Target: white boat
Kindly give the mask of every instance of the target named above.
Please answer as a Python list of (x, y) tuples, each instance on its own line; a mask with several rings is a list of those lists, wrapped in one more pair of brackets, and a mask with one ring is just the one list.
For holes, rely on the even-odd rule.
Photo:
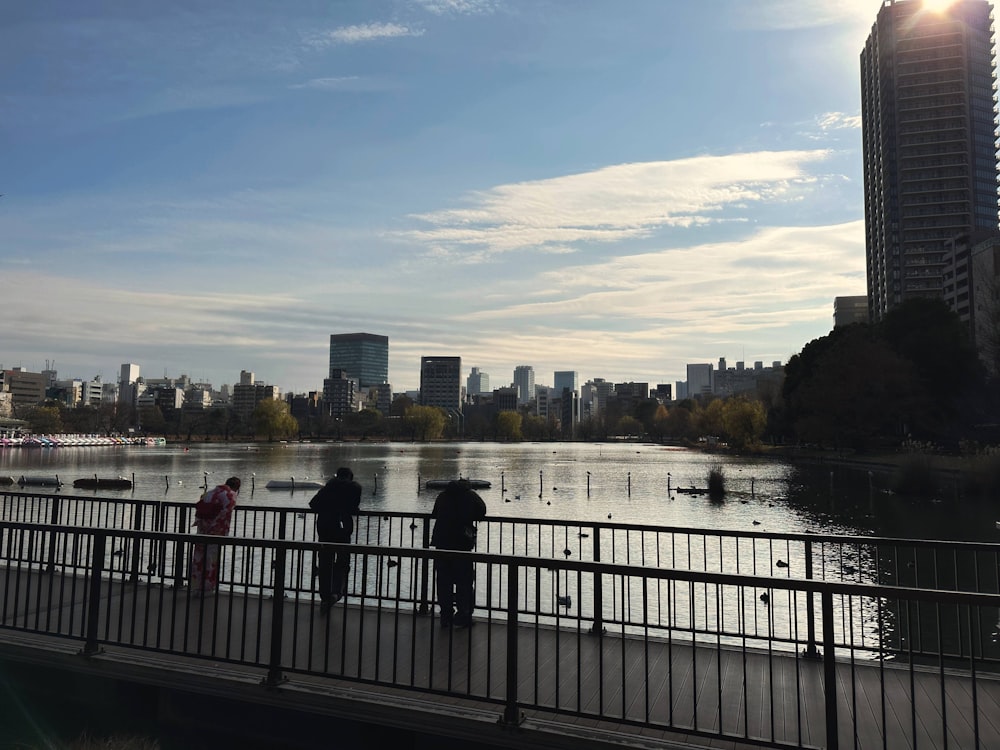
[(266, 485), (266, 489), (318, 489), (323, 487), (325, 483), (306, 480), (296, 480), (293, 476), (292, 478), (279, 480), (269, 480)]

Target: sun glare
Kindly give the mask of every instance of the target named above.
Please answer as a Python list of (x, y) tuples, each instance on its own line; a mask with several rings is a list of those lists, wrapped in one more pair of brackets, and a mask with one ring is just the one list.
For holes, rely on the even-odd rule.
[(922, 4), (925, 10), (937, 13), (941, 13), (945, 11), (958, 0), (922, 0)]

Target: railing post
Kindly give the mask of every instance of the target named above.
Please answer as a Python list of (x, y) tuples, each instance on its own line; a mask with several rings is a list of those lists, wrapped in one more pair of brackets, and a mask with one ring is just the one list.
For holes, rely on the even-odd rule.
[[(131, 538), (133, 548), (132, 552), (131, 571), (132, 580), (138, 580), (141, 561), (141, 550), (143, 541), (141, 537), (137, 536)], [(144, 505), (141, 502), (137, 503), (133, 503), (133, 530), (142, 532), (143, 528)]]
[[(818, 659), (823, 656), (818, 650), (816, 644), (815, 616), (814, 607), (814, 593), (811, 588), (806, 592), (807, 610), (807, 644), (801, 655), (805, 658)], [(805, 576), (808, 581), (813, 581), (813, 552), (811, 540), (806, 540), (805, 545)]]
[[(55, 570), (55, 563), (57, 552), (57, 539), (58, 535), (50, 531), (49, 533), (49, 542), (47, 554), (47, 564), (43, 567), (44, 571), (50, 573)], [(51, 526), (55, 526), (59, 525), (61, 513), (60, 497), (54, 495), (51, 499), (50, 515), (49, 522)]]
[[(590, 633), (596, 635), (601, 636), (605, 633), (605, 629), (603, 625), (603, 575), (598, 571), (594, 572), (593, 587), (593, 595), (594, 621), (591, 628)], [(596, 564), (600, 562), (600, 552), (601, 544), (600, 531), (601, 527), (598, 525), (593, 526), (593, 560)]]
[(512, 726), (519, 725), (523, 719), (518, 707), (518, 621), (518, 609), (517, 605), (519, 589), (519, 565), (515, 562), (510, 562), (508, 566), (507, 605), (506, 671), (506, 699), (501, 724)]
[[(422, 557), (419, 561), (420, 590), (417, 610), (418, 614), (425, 615), (430, 612), (428, 593), (430, 576), (430, 559), (426, 557)], [(428, 549), (430, 545), (430, 518), (424, 517), (422, 527), (422, 549)]]
[(88, 596), (87, 600), (86, 639), (82, 654), (88, 656), (99, 653), (98, 638), (102, 581), (105, 565), (107, 538), (107, 533), (102, 531), (95, 531), (93, 535), (93, 545)]
[[(184, 586), (185, 576), (185, 568), (188, 543), (183, 541), (176, 542), (176, 549), (174, 557), (174, 586), (178, 588)], [(187, 516), (188, 506), (183, 505), (178, 508), (178, 524), (177, 533), (185, 535), (188, 531)]]
[(283, 633), (283, 619), (285, 592), (286, 548), (282, 545), (275, 548), (275, 559), (273, 565), (274, 576), (270, 649), (269, 666), (268, 673), (263, 682), (266, 687), (274, 687), (284, 681), (281, 669)]
[(833, 594), (829, 591), (823, 591), (821, 595), (824, 659), (824, 683), (827, 747), (832, 749), (839, 748), (839, 734), (837, 704), (837, 689), (834, 634)]

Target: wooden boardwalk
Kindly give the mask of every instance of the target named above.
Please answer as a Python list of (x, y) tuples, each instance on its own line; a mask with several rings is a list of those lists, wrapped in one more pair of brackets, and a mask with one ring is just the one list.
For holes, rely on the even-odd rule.
[[(572, 620), (557, 628), (524, 616), (513, 633), (503, 619), (483, 617), (471, 629), (442, 629), (434, 616), (351, 597), (323, 618), (312, 599), (282, 599), (277, 630), (275, 601), (266, 594), (224, 592), (201, 600), (185, 589), (114, 579), (103, 580), (100, 612), (87, 612), (90, 579), (0, 567), (0, 651), (7, 657), (124, 664), (192, 686), (207, 675), (239, 687), (245, 700), (254, 700), (254, 691), (327, 711), (343, 710), (385, 721), (411, 721), (446, 732), (462, 732), (511, 746), (695, 746), (734, 749), (761, 746), (827, 746), (824, 664), (787, 652), (751, 650), (683, 637), (641, 637), (610, 630), (599, 638)], [(838, 661), (836, 668), (838, 736), (840, 748), (974, 748), (977, 724), (980, 748), (1000, 748), (1000, 681), (997, 676), (911, 666), (906, 664)], [(516, 680), (517, 728), (497, 723), (508, 706), (510, 678)], [(101, 650), (89, 656), (66, 656), (89, 644)], [(511, 649), (516, 649), (516, 672), (507, 663)], [(397, 707), (384, 717), (377, 706)]]

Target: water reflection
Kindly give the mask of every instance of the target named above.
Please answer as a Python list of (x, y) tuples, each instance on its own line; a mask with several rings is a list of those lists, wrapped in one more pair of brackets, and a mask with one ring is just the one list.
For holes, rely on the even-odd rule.
[[(774, 532), (812, 532), (994, 541), (996, 509), (984, 502), (955, 496), (919, 501), (887, 493), (888, 478), (862, 470), (825, 465), (798, 465), (780, 460), (724, 456), (650, 444), (594, 444), (572, 443), (519, 444), (465, 443), (454, 444), (277, 443), (273, 444), (226, 444), (19, 449), (0, 449), (0, 476), (56, 474), (64, 484), (60, 493), (179, 500), (196, 497), (199, 485), (219, 483), (232, 474), (244, 479), (241, 504), (304, 506), (312, 492), (264, 490), (268, 479), (326, 480), (341, 465), (350, 465), (365, 489), (365, 506), (375, 510), (430, 511), (434, 493), (422, 487), (426, 480), (462, 476), (491, 481), (494, 487), (482, 492), (493, 516), (588, 520), (609, 519), (626, 523)], [(96, 476), (135, 478), (133, 490), (74, 490), (73, 479)], [(705, 492), (709, 470), (718, 464), (724, 471), (727, 493), (724, 503), (710, 503)], [(871, 564), (852, 559), (846, 564), (858, 568)]]

